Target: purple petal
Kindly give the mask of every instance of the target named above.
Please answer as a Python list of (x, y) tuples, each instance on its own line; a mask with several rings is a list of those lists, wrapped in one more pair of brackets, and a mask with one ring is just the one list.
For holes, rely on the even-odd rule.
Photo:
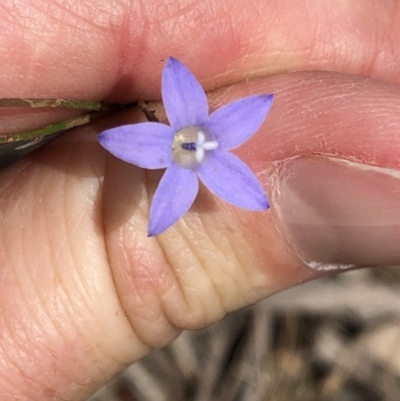
[(200, 84), (191, 72), (180, 62), (174, 58), (170, 57), (167, 61), (164, 68), (162, 76), (162, 96), (163, 102), (170, 125), (177, 131), (189, 126), (197, 126), (204, 122), (208, 116), (208, 105), (206, 96), (204, 91)]
[(172, 145), (175, 132), (170, 126), (158, 123), (150, 122), (128, 125), (107, 130), (101, 133), (98, 137), (99, 143), (107, 150), (115, 156), (125, 161), (146, 169), (155, 169), (164, 168), (170, 165), (172, 161)]
[(165, 172), (154, 195), (150, 210), (148, 236), (154, 236), (159, 234), (171, 226), (185, 214), (193, 203), (198, 193), (198, 178), (193, 170), (181, 167), (173, 163)]
[(263, 188), (254, 174), (247, 165), (236, 156), (225, 151), (216, 150), (212, 152), (207, 152), (207, 159), (197, 168), (197, 172), (200, 178), (210, 191), (226, 201), (232, 204), (248, 210), (264, 210), (268, 208), (269, 204)]
[(273, 95), (268, 95), (259, 95), (247, 97), (231, 103), (218, 109), (209, 116), (209, 120), (202, 126), (210, 135), (214, 139), (219, 143), (221, 148), (230, 150), (241, 145), (257, 132), (267, 115), (272, 105)]

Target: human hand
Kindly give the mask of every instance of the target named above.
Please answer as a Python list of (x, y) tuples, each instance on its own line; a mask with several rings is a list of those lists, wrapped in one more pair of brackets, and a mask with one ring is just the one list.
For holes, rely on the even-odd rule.
[[(177, 224), (159, 237), (146, 238), (149, 201), (161, 174), (145, 172), (109, 156), (96, 142), (97, 134), (108, 127), (141, 120), (141, 113), (131, 111), (67, 134), (0, 173), (0, 278), (0, 390), (4, 400), (83, 399), (117, 372), (154, 348), (167, 344), (183, 330), (204, 327), (234, 310), (288, 287), (320, 276), (324, 272), (308, 268), (300, 259), (328, 264), (364, 264), (368, 238), (380, 232), (380, 240), (368, 255), (375, 264), (399, 262), (399, 252), (393, 239), (399, 235), (398, 178), (369, 168), (345, 167), (336, 163), (312, 161), (306, 156), (321, 154), (399, 170), (399, 53), (396, 47), (400, 35), (398, 1), (281, 1), (161, 2), (76, 0), (66, 3), (55, 1), (9, 0), (3, 3), (0, 35), (2, 75), (0, 81), (2, 97), (105, 99), (113, 101), (154, 100), (160, 99), (160, 74), (164, 59), (174, 55), (187, 65), (209, 91), (212, 109), (238, 98), (255, 93), (275, 93), (274, 106), (261, 130), (237, 152), (258, 175), (271, 198), (273, 210), (261, 214), (235, 209), (202, 190), (192, 210)], [(3, 129), (27, 127), (69, 116), (67, 112), (21, 110), (4, 119)], [(304, 235), (297, 236), (292, 220), (304, 215), (299, 228)], [(330, 216), (339, 217), (343, 230), (331, 226)], [(309, 195), (319, 172), (319, 193)], [(298, 162), (280, 163), (295, 156), (303, 156)], [(302, 205), (312, 203), (312, 213)]]

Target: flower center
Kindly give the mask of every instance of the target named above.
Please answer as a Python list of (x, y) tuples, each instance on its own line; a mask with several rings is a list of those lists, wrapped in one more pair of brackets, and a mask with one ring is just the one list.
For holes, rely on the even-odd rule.
[(205, 157), (206, 151), (214, 150), (218, 148), (218, 143), (210, 139), (207, 133), (202, 130), (198, 127), (190, 126), (176, 133), (174, 138), (173, 147), (173, 158), (174, 162), (185, 167), (191, 167), (202, 162)]

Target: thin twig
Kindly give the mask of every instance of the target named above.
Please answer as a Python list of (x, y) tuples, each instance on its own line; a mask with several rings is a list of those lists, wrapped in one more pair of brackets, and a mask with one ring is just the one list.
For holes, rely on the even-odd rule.
[(139, 108), (145, 115), (148, 121), (153, 122), (159, 122), (159, 119), (156, 117), (155, 112), (156, 111), (148, 109), (147, 105), (146, 105), (145, 101), (140, 100), (137, 104)]
[(120, 106), (115, 104), (109, 104), (100, 102), (92, 101), (79, 101), (75, 100), (53, 99), (39, 99), (17, 98), (4, 98), (0, 100), (0, 107), (9, 108), (22, 108), (26, 107), (35, 108), (59, 108), (80, 109), (93, 111), (108, 110), (112, 110), (120, 108)]
[(40, 138), (70, 129), (74, 127), (80, 126), (110, 115), (113, 112), (109, 111), (98, 111), (84, 114), (74, 118), (55, 123), (42, 127), (38, 129), (26, 132), (21, 133), (0, 135), (0, 144), (21, 141), (33, 140), (37, 138)]

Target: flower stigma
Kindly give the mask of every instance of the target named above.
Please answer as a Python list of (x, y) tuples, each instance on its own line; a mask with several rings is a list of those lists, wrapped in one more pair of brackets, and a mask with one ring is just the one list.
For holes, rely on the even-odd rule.
[(210, 139), (209, 135), (198, 127), (194, 126), (190, 126), (179, 131), (175, 134), (172, 148), (173, 152), (173, 158), (174, 162), (184, 167), (192, 167), (200, 163), (204, 160), (206, 151), (214, 150), (218, 148), (218, 142)]

